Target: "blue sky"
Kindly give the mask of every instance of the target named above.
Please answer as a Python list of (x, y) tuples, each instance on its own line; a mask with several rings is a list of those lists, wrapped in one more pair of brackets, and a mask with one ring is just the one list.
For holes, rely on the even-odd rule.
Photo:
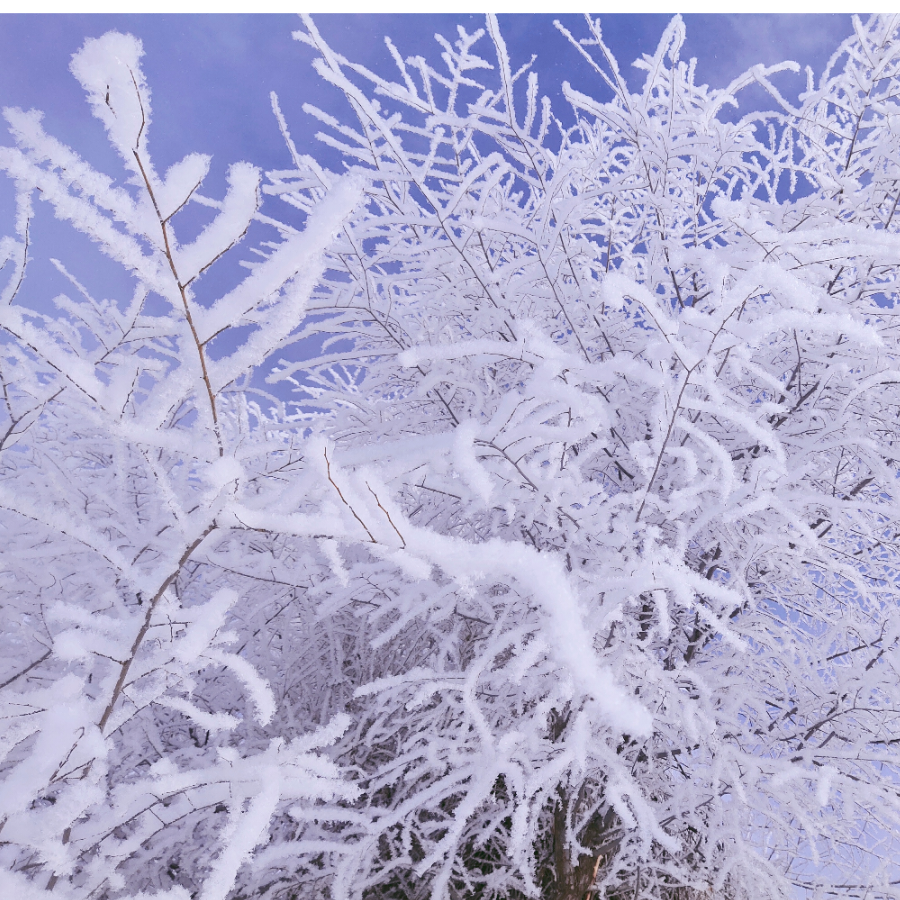
[[(298, 149), (328, 161), (327, 151), (313, 137), (321, 126), (301, 109), (307, 101), (345, 119), (351, 111), (334, 88), (321, 82), (311, 67), (313, 51), (291, 38), (300, 19), (282, 14), (244, 15), (7, 14), (0, 17), (0, 105), (44, 110), (44, 128), (114, 178), (123, 173), (118, 159), (108, 147), (102, 125), (90, 115), (79, 84), (68, 71), (70, 58), (86, 39), (113, 29), (137, 35), (145, 47), (143, 67), (154, 97), (149, 149), (159, 170), (194, 151), (213, 155), (212, 172), (203, 192), (218, 197), (223, 189), (227, 165), (243, 158), (267, 170), (291, 165), (270, 108), (269, 93), (276, 90)], [(686, 14), (687, 39), (681, 58), (697, 57), (697, 80), (721, 88), (752, 64), (792, 59), (819, 75), (837, 44), (853, 30), (849, 15), (739, 15)], [(388, 34), (404, 56), (421, 54), (436, 59), (435, 31), (454, 39), (458, 22), (471, 31), (481, 26), (481, 17), (472, 15), (346, 14), (315, 16), (319, 29), (338, 51), (380, 73), (393, 76), (395, 70), (382, 38)], [(18, 301), (43, 307), (49, 297), (72, 288), (46, 260), (51, 255), (61, 259), (101, 296), (131, 293), (124, 274), (99, 257), (88, 266), (90, 244), (53, 220), (49, 210), (38, 204), (33, 230), (35, 254)], [(541, 88), (564, 113), (559, 87), (564, 79), (583, 92), (605, 97), (597, 78), (553, 25), (554, 15), (509, 14), (499, 17), (513, 61), (525, 62), (534, 53)], [(603, 33), (635, 89), (644, 74), (630, 66), (631, 60), (654, 50), (670, 16), (655, 14), (615, 14), (601, 16)], [(12, 230), (12, 189), (0, 174), (0, 235)], [(784, 75), (780, 86), (793, 99), (805, 85), (805, 77)], [(576, 37), (586, 34), (581, 15), (559, 16)], [(741, 113), (762, 98), (748, 91)], [(264, 210), (279, 215), (277, 200)], [(0, 143), (11, 140), (1, 127)]]
[[(106, 143), (101, 126), (90, 118), (79, 86), (67, 70), (70, 58), (86, 39), (114, 29), (135, 34), (145, 45), (144, 69), (154, 94), (154, 143), (160, 163), (192, 150), (213, 153), (223, 167), (226, 159), (246, 158), (266, 168), (287, 164), (269, 106), (268, 91), (276, 89), (298, 143), (315, 144), (303, 138), (316, 126), (300, 109), (304, 102), (333, 106), (334, 89), (322, 84), (311, 68), (312, 51), (290, 37), (300, 21), (291, 15), (9, 15), (0, 17), (0, 104), (45, 110), (47, 128), (90, 156)], [(820, 72), (833, 49), (852, 29), (849, 15), (735, 15), (686, 14), (687, 40), (681, 57), (698, 57), (697, 79), (719, 88), (754, 63), (793, 59)], [(475, 15), (347, 14), (314, 17), (323, 35), (350, 58), (378, 71), (391, 72), (394, 68), (381, 37), (388, 34), (404, 55), (436, 55), (435, 31), (454, 39), (457, 22), (474, 31), (483, 21)], [(564, 79), (589, 92), (596, 86), (590, 70), (553, 26), (554, 15), (501, 15), (500, 20), (511, 53), (524, 61), (536, 53), (542, 90), (553, 96)], [(653, 51), (670, 16), (657, 14), (601, 16), (604, 35), (636, 88), (643, 74), (628, 65), (634, 58)], [(576, 36), (585, 33), (581, 15), (559, 16)]]

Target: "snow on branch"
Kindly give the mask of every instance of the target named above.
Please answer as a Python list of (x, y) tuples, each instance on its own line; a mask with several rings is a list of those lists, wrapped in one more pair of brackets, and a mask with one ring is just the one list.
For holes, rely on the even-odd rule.
[[(686, 25), (677, 15), (642, 61), (643, 87), (630, 92), (596, 19), (562, 33), (600, 88), (596, 97), (563, 85), (568, 110), (554, 108), (494, 16), (479, 31), (439, 37), (434, 62), (387, 42), (397, 81), (377, 75), (331, 48), (309, 16), (295, 36), (317, 54), (316, 71), (349, 101), (356, 122), (307, 107), (345, 163), (340, 174), (298, 151), (276, 96), (270, 101), (293, 168), (264, 174), (249, 161), (231, 164), (224, 198), (201, 194), (212, 161), (191, 150), (161, 175), (148, 152), (151, 106), (139, 39), (114, 32), (86, 41), (71, 65), (125, 170), (106, 174), (54, 138), (39, 113), (4, 110), (16, 146), (0, 148), (0, 167), (17, 190), (16, 218), (0, 243), (0, 528), (3, 534), (0, 699), (0, 888), (12, 897), (123, 900), (510, 898), (684, 900), (897, 895), (900, 822), (897, 705), (900, 357), (896, 328), (900, 17), (858, 19), (817, 83), (789, 98), (777, 76), (795, 65), (755, 66), (722, 90), (695, 83), (695, 60), (682, 60)], [(100, 300), (88, 267), (51, 248), (70, 292), (36, 308), (21, 302), (31, 259), (45, 253), (31, 220), (49, 214), (86, 235), (132, 282), (123, 296)], [(774, 107), (731, 122), (719, 116), (752, 83), (766, 89)], [(223, 287), (206, 272), (247, 252), (249, 273)]]

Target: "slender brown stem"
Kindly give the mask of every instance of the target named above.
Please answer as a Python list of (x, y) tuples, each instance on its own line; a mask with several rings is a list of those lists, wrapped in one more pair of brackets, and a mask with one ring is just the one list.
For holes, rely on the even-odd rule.
[[(125, 686), (128, 674), (146, 634), (150, 627), (152, 615), (158, 603), (192, 554), (202, 542), (217, 527), (214, 521), (186, 548), (173, 571), (164, 580), (148, 604), (143, 622), (132, 643), (129, 655), (121, 665), (119, 675), (107, 705), (98, 723), (98, 728), (102, 735), (108, 723), (117, 702)], [(48, 880), (46, 891), (52, 891), (59, 878), (54, 872)], [(70, 841), (72, 829), (70, 825), (63, 832), (62, 840), (63, 846)], [(86, 778), (92, 769), (93, 759), (83, 767), (80, 779)]]
[(401, 541), (404, 550), (406, 547), (406, 541), (394, 523), (388, 511), (382, 505), (377, 495), (368, 483), (366, 481), (366, 486), (375, 499), (378, 506), (384, 513), (392, 527), (397, 534)]
[(110, 699), (98, 724), (98, 728), (102, 733), (106, 726), (125, 684), (131, 666), (136, 656), (138, 650), (150, 626), (152, 615), (158, 603), (192, 554), (207, 536), (215, 529), (216, 525), (212, 522), (185, 550), (175, 568), (163, 582), (148, 604), (143, 622), (131, 646), (129, 655), (122, 664), (118, 678)]
[(332, 477), (330, 462), (328, 458), (326, 449), (324, 453), (327, 471), (327, 476), (329, 481), (335, 489), (339, 497), (366, 532), (369, 538), (372, 543), (377, 543), (371, 532), (360, 517), (346, 499), (339, 487)]
[(658, 473), (667, 444), (673, 430), (674, 426), (680, 407), (681, 400), (685, 390), (689, 382), (691, 374), (696, 366), (688, 369), (669, 422), (668, 428), (658, 455), (656, 461), (653, 473), (649, 481), (640, 506), (636, 516), (636, 522), (639, 521), (650, 491)]
[(50, 657), (52, 651), (48, 650), (47, 652), (30, 664), (24, 669), (12, 676), (0, 685), (0, 690), (1, 690), (11, 684), (19, 678), (25, 675), (33, 669), (45, 661)]
[(212, 388), (207, 365), (204, 346), (199, 337), (192, 315), (185, 285), (181, 282), (171, 249), (167, 226), (167, 222), (162, 215), (138, 150), (134, 149), (134, 155), (159, 222), (164, 244), (164, 253), (180, 294), (186, 321), (190, 330), (198, 355), (202, 377), (207, 393), (220, 456), (224, 455), (224, 448), (219, 426), (215, 393)]

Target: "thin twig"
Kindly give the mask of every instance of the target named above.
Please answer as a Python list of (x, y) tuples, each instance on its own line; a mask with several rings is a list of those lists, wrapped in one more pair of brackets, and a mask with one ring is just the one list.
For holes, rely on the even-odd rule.
[(346, 499), (338, 486), (332, 476), (330, 462), (327, 455), (327, 448), (324, 452), (327, 470), (327, 477), (329, 481), (335, 489), (340, 498), (366, 532), (369, 538), (372, 543), (377, 543), (371, 532), (360, 517)]

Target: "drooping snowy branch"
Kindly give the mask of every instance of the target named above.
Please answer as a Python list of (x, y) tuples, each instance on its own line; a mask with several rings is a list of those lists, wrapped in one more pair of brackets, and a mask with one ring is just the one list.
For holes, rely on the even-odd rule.
[[(276, 99), (272, 102), (294, 169), (268, 174), (237, 162), (222, 201), (200, 195), (210, 159), (190, 153), (160, 176), (147, 150), (151, 107), (136, 38), (114, 34), (86, 43), (72, 66), (126, 168), (120, 186), (47, 134), (39, 114), (5, 111), (17, 147), (0, 149), (0, 165), (19, 190), (18, 222), (2, 243), (0, 521), (7, 544), (3, 641), (0, 884), (23, 897), (443, 897), (780, 898), (794, 894), (897, 897), (896, 651), (898, 346), (895, 334), (897, 18), (860, 20), (816, 85), (795, 102), (778, 87), (780, 67), (755, 67), (722, 91), (695, 84), (678, 16), (643, 61), (644, 88), (630, 93), (596, 20), (587, 19), (585, 39), (561, 30), (606, 86), (597, 98), (563, 86), (571, 112), (553, 110), (490, 16), (484, 30), (440, 42), (442, 67), (390, 45), (397, 81), (366, 71), (330, 47), (310, 19), (296, 36), (318, 53), (317, 72), (346, 95), (359, 121), (341, 122), (310, 108), (348, 164), (340, 176), (298, 153)], [(132, 295), (98, 302), (65, 260), (55, 264), (76, 290), (50, 314), (18, 305), (38, 197), (132, 275)], [(305, 214), (304, 230), (281, 224), (245, 279), (203, 304), (193, 290), (206, 271), (275, 221), (258, 208), (271, 195)], [(718, 114), (752, 82), (769, 89), (775, 108), (728, 124)], [(213, 214), (194, 241), (180, 243), (180, 214), (199, 205)]]

